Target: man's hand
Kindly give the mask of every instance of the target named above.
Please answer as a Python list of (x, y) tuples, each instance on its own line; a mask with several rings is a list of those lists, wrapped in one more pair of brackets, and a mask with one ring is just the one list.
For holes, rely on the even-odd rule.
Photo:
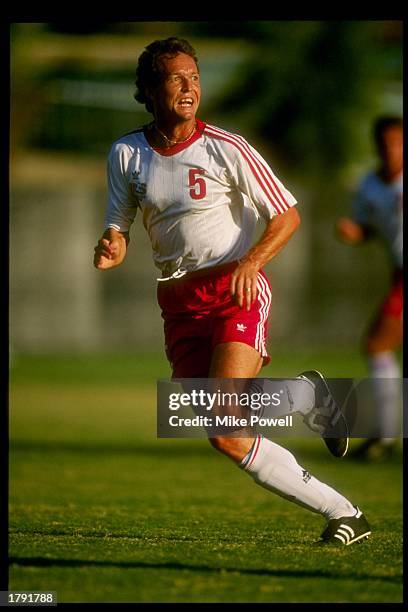
[(240, 261), (239, 264), (232, 274), (230, 288), (231, 295), (235, 298), (238, 304), (241, 308), (245, 305), (248, 312), (256, 298), (257, 292), (257, 275), (260, 269), (278, 253), (283, 248), (299, 225), (300, 219), (297, 209), (293, 207), (284, 213), (276, 216), (268, 223), (265, 230), (260, 239), (247, 253)]
[(348, 244), (354, 245), (364, 241), (366, 237), (366, 233), (363, 227), (355, 222), (351, 219), (343, 217), (338, 220), (336, 226), (336, 233), (339, 239)]
[(129, 239), (128, 235), (113, 229), (107, 229), (103, 236), (98, 242), (94, 249), (94, 258), (93, 263), (96, 268), (102, 270), (110, 269), (116, 267), (122, 263), (125, 257)]
[(260, 265), (250, 260), (246, 260), (239, 263), (239, 264), (232, 274), (230, 287), (231, 295), (235, 297), (240, 308), (241, 308), (245, 305), (247, 311), (249, 311), (256, 298), (257, 292), (257, 275), (260, 269)]

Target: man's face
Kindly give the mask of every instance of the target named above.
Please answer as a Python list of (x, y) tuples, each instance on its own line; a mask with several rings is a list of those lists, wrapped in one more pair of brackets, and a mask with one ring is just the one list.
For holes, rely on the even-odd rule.
[(382, 134), (378, 149), (382, 161), (386, 168), (391, 172), (398, 172), (402, 169), (403, 163), (403, 132), (401, 128), (397, 126), (392, 127), (388, 127)]
[(165, 55), (160, 58), (162, 78), (160, 84), (153, 90), (149, 92), (154, 108), (154, 114), (156, 119), (186, 121), (194, 118), (199, 105), (201, 94), (200, 81), (198, 68), (193, 58), (188, 55), (180, 52), (177, 56), (171, 58)]

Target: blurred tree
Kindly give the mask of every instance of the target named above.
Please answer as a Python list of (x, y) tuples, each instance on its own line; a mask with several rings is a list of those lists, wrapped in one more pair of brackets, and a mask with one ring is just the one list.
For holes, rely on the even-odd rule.
[(366, 151), (366, 139), (361, 129), (369, 124), (378, 107), (378, 97), (385, 79), (389, 77), (383, 57), (385, 36), (391, 36), (394, 47), (394, 73), (401, 74), (401, 53), (398, 27), (390, 28), (390, 22), (356, 21), (271, 21), (255, 22), (230, 22), (185, 24), (196, 35), (201, 31), (205, 36), (210, 25), (214, 36), (243, 37), (256, 43), (248, 60), (241, 66), (227, 92), (212, 104), (218, 113), (240, 113), (240, 120), (267, 142), (272, 142), (274, 149), (288, 165), (296, 164), (305, 174), (314, 175), (323, 172), (341, 170), (351, 159), (355, 160), (362, 148)]

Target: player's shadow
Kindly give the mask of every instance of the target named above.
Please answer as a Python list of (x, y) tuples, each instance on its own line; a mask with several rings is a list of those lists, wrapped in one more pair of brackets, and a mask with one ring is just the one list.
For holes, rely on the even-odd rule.
[(151, 569), (184, 570), (195, 572), (216, 573), (238, 573), (244, 575), (250, 575), (270, 577), (317, 578), (328, 578), (332, 580), (341, 580), (348, 579), (357, 581), (376, 580), (391, 583), (401, 583), (402, 576), (392, 576), (333, 572), (325, 570), (287, 570), (260, 568), (218, 567), (206, 565), (196, 565), (176, 562), (154, 563), (135, 561), (113, 561), (66, 559), (57, 559), (41, 557), (11, 557), (8, 564), (29, 567), (65, 567), (69, 568), (90, 567), (110, 567), (126, 569)]

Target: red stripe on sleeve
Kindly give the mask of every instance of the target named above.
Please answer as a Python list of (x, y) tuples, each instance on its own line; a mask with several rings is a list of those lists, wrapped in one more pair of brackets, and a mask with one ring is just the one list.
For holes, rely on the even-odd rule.
[(244, 139), (213, 127), (207, 125), (204, 131), (211, 136), (230, 143), (236, 147), (247, 161), (258, 183), (262, 188), (268, 199), (281, 214), (291, 207), (286, 200), (274, 181), (270, 170), (266, 165), (261, 163), (255, 156)]
[(241, 141), (243, 146), (245, 147), (255, 160), (257, 160), (261, 167), (264, 171), (276, 190), (281, 200), (282, 205), (284, 206), (286, 211), (291, 206), (288, 204), (284, 195), (279, 187), (276, 182), (276, 177), (274, 177), (269, 166), (260, 159), (258, 159), (254, 153), (250, 148), (246, 140), (242, 137), (237, 135), (236, 137)]

